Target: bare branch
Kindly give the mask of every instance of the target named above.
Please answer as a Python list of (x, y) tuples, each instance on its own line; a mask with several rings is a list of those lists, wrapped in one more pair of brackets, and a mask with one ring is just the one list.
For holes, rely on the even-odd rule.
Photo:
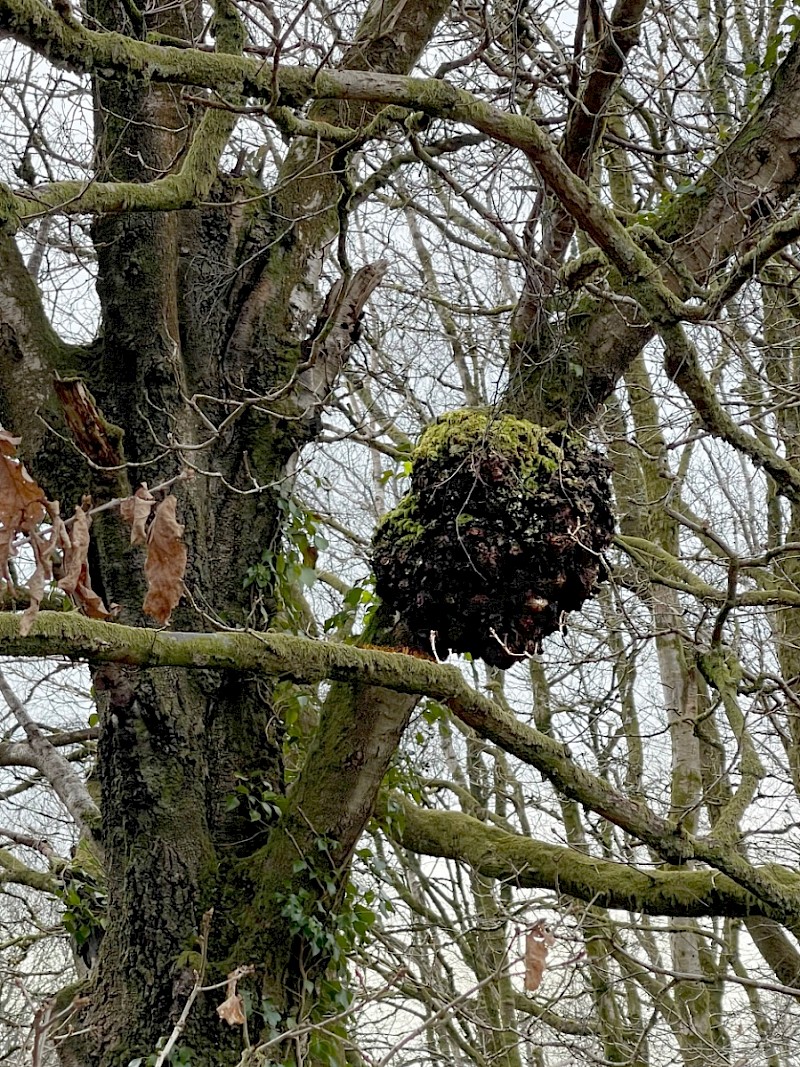
[(79, 774), (51, 743), (45, 734), (36, 724), (0, 670), (0, 691), (8, 706), (27, 736), (27, 744), (36, 767), (48, 781), (68, 812), (72, 815), (83, 832), (90, 840), (94, 840), (94, 835), (100, 819), (100, 814)]

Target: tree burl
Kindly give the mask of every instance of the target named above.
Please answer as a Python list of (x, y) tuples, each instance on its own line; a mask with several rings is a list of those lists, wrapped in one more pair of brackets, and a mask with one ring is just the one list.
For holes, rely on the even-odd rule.
[(379, 597), (396, 612), (425, 649), (432, 646), (440, 657), (451, 651), (470, 654), (505, 669), (524, 656), (540, 651), (543, 638), (563, 627), (566, 613), (580, 609), (603, 578), (602, 552), (611, 542), (614, 527), (608, 478), (609, 464), (601, 454), (583, 447), (577, 437), (486, 409), (464, 409), (445, 414), (424, 431), (412, 455), (411, 490), (382, 521), (374, 537), (372, 559)]

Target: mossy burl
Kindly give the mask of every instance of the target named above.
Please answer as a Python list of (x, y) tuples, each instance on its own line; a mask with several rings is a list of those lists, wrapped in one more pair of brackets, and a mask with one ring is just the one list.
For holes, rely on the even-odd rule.
[(416, 465), (425, 460), (437, 461), (445, 457), (473, 453), (477, 445), (489, 451), (495, 451), (507, 457), (518, 457), (519, 473), (527, 488), (534, 488), (536, 476), (542, 471), (553, 474), (563, 457), (563, 451), (545, 428), (511, 415), (497, 414), (489, 408), (457, 409), (444, 414), (424, 430), (412, 454), (412, 463)]
[(607, 463), (598, 453), (585, 449), (578, 438), (487, 408), (457, 410), (441, 417), (425, 430), (412, 454), (411, 490), (380, 524), (372, 544), (378, 594), (397, 612), (425, 648), (431, 645), (431, 632), (439, 653), (450, 649), (479, 656), (503, 668), (540, 648), (542, 638), (562, 626), (565, 613), (580, 607), (595, 587), (600, 571), (600, 553), (610, 542), (613, 531)]
[[(446, 459), (460, 456), (467, 457), (474, 452), (477, 444), (484, 449), (517, 459), (520, 488), (534, 493), (543, 474), (548, 477), (554, 473), (563, 457), (563, 452), (542, 427), (510, 415), (496, 415), (488, 408), (454, 410), (441, 416), (424, 430), (411, 454), (412, 467), (416, 472), (425, 463), (437, 464)], [(425, 525), (420, 515), (417, 494), (413, 491), (404, 496), (398, 505), (380, 520), (378, 531), (391, 531), (394, 538), (413, 541), (424, 533)], [(456, 520), (459, 526), (464, 526), (476, 518), (466, 511), (460, 511)]]

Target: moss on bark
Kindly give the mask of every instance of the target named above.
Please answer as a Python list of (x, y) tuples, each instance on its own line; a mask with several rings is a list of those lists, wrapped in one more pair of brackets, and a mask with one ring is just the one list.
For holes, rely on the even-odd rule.
[(601, 552), (610, 542), (613, 526), (605, 460), (560, 431), (548, 430), (512, 416), (478, 409), (449, 413), (425, 430), (413, 454), (411, 493), (382, 522), (372, 543), (377, 593), (398, 613), (423, 648), (432, 647), (441, 655), (450, 650), (473, 653), (502, 668), (539, 649), (543, 638), (563, 626), (566, 613), (579, 608), (593, 591), (601, 573)]

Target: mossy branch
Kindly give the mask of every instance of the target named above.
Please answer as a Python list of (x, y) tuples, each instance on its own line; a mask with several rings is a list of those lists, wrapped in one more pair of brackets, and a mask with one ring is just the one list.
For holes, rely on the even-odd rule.
[[(526, 116), (507, 113), (466, 92), (437, 79), (423, 79), (364, 70), (323, 70), (286, 66), (274, 70), (271, 65), (247, 57), (162, 46), (134, 40), (120, 34), (95, 32), (72, 20), (65, 20), (38, 0), (0, 0), (0, 29), (56, 63), (87, 73), (198, 86), (270, 102), (271, 106), (295, 107), (310, 100), (355, 101), (404, 108), (465, 125), (524, 153), (559, 200), (620, 274), (612, 283), (637, 301), (647, 317), (662, 332), (673, 331), (677, 322), (696, 320), (699, 309), (684, 304), (668, 285), (659, 267), (647, 253), (649, 227), (627, 230), (611, 209), (570, 169), (547, 132)], [(85, 187), (78, 183), (56, 183), (40, 190), (35, 202), (18, 195), (1, 210), (7, 225), (12, 225), (15, 212), (23, 218), (54, 208), (89, 211), (166, 210), (191, 204), (209, 179), (211, 157), (215, 172), (219, 151), (210, 152), (197, 136), (193, 142), (194, 157), (178, 173), (145, 186), (115, 183)], [(226, 122), (224, 111), (217, 115), (217, 122)], [(795, 62), (794, 50), (785, 63)]]
[(458, 668), (402, 654), (278, 634), (247, 631), (212, 633), (181, 633), (99, 622), (73, 612), (39, 612), (27, 637), (19, 637), (19, 614), (0, 614), (0, 653), (6, 655), (61, 657), (96, 663), (118, 663), (147, 667), (171, 667), (261, 672), (283, 680), (313, 682), (330, 679), (348, 682), (360, 681), (410, 693), (437, 692), (450, 696), (468, 691)]
[[(567, 210), (608, 256), (654, 321), (692, 318), (694, 309), (685, 307), (667, 286), (654, 262), (604, 203), (569, 169), (549, 135), (528, 117), (506, 113), (464, 91), (437, 80), (349, 70), (315, 72), (301, 67), (282, 67), (276, 72), (267, 64), (237, 56), (205, 53), (199, 50), (162, 47), (111, 33), (99, 33), (65, 20), (36, 0), (0, 0), (0, 28), (50, 59), (84, 71), (110, 77), (115, 74), (206, 87), (273, 101), (276, 83), (279, 90), (278, 104), (296, 105), (312, 98), (376, 103), (407, 108), (465, 124), (526, 154)], [(124, 195), (119, 207), (104, 210), (125, 210)]]
[(760, 783), (765, 776), (764, 767), (748, 730), (746, 721), (738, 702), (737, 689), (742, 677), (742, 668), (732, 650), (719, 646), (698, 657), (698, 666), (705, 679), (719, 694), (728, 722), (739, 748), (741, 781), (738, 787), (731, 795), (714, 824), (713, 837), (731, 844), (739, 840), (740, 823), (756, 794)]
[(587, 855), (569, 847), (551, 844), (508, 832), (461, 812), (423, 809), (403, 798), (395, 797), (403, 817), (389, 821), (387, 832), (400, 845), (420, 854), (465, 862), (481, 875), (523, 888), (552, 890), (606, 908), (616, 908), (654, 915), (705, 917), (710, 914), (738, 917), (762, 913), (760, 901), (730, 879), (708, 870), (642, 870), (630, 865)]
[[(691, 595), (703, 601), (724, 605), (728, 599), (728, 593), (702, 580), (688, 567), (668, 551), (653, 541), (642, 537), (617, 535), (614, 541), (636, 564), (644, 569), (650, 581)], [(800, 607), (800, 593), (788, 586), (773, 585), (768, 588), (744, 590), (737, 594), (733, 603), (737, 607), (761, 607), (769, 605), (782, 605)]]
[(6, 849), (0, 849), (0, 885), (7, 884), (12, 884), (29, 887), (50, 894), (54, 894), (58, 888), (58, 882), (51, 874), (29, 868)]
[(399, 692), (425, 694), (448, 704), (458, 717), (485, 738), (539, 770), (565, 795), (582, 803), (647, 844), (669, 862), (701, 861), (718, 869), (761, 900), (765, 913), (800, 932), (800, 878), (788, 871), (756, 869), (732, 849), (715, 840), (693, 836), (575, 763), (566, 747), (520, 720), (468, 686), (458, 668), (401, 654), (275, 634), (253, 632), (205, 634), (173, 633), (99, 622), (75, 614), (40, 612), (26, 638), (19, 635), (19, 615), (0, 616), (0, 650), (4, 655), (61, 656), (98, 663), (111, 662), (153, 667), (168, 666), (263, 672), (280, 679), (308, 682), (330, 679), (382, 687)]
[[(192, 139), (181, 167), (176, 173), (147, 183), (62, 181), (43, 185), (19, 195), (3, 188), (3, 197), (12, 199), (14, 216), (21, 222), (53, 212), (71, 215), (115, 213), (127, 211), (162, 211), (177, 210), (195, 205), (207, 196), (217, 176), (219, 160), (236, 121), (236, 115), (224, 110), (208, 109), (204, 115)], [(10, 219), (6, 224), (6, 230), (12, 225)]]
[(328, 142), (341, 147), (356, 148), (359, 144), (383, 134), (392, 124), (403, 122), (409, 112), (404, 108), (385, 107), (368, 123), (361, 128), (336, 125), (317, 119), (299, 118), (291, 108), (284, 106), (278, 106), (267, 110), (268, 116), (287, 137), (299, 136)]

